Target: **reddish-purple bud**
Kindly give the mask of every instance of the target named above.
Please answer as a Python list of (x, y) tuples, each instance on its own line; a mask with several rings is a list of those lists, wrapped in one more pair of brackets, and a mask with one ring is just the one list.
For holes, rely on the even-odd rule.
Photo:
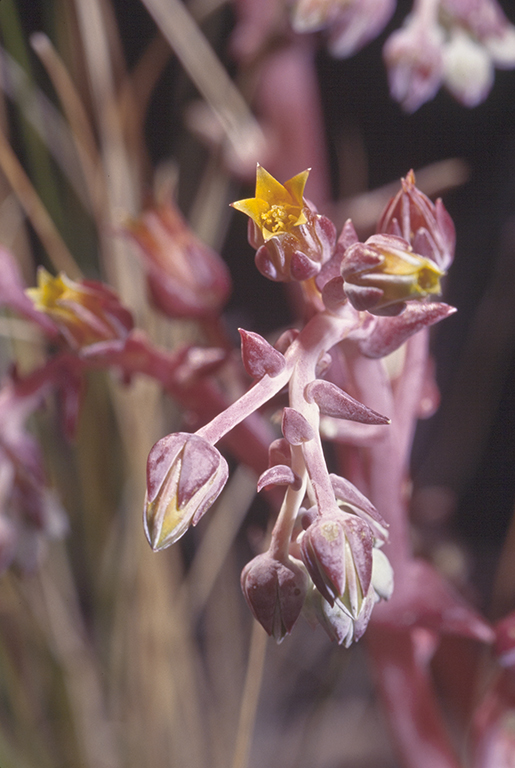
[(169, 317), (205, 317), (218, 312), (226, 301), (231, 287), (230, 275), (225, 264), (218, 254), (198, 239), (190, 229), (177, 208), (170, 201), (144, 210), (139, 218), (128, 222), (125, 230), (139, 246), (146, 271), (149, 290), (155, 305)]
[(246, 371), (251, 377), (259, 379), (266, 375), (268, 375), (273, 378), (282, 372), (286, 363), (284, 355), (267, 342), (263, 337), (256, 333), (239, 329), (241, 340), (241, 351), (243, 363)]
[(354, 619), (359, 615), (364, 597), (369, 590), (372, 574), (372, 553), (374, 538), (370, 527), (365, 521), (354, 515), (349, 515), (336, 509), (320, 516), (304, 533), (301, 540), (302, 559), (315, 585), (321, 594), (332, 606), (335, 601)]
[(290, 634), (301, 612), (306, 594), (308, 583), (308, 578), (302, 567), (290, 559), (286, 562), (278, 561), (267, 552), (254, 558), (244, 569), (241, 576), (241, 587), (247, 602), (253, 614), (269, 635), (273, 636), (277, 642), (281, 642), (285, 635)]
[(311, 440), (315, 437), (315, 430), (303, 415), (298, 411), (289, 407), (283, 408), (282, 429), (283, 435), (291, 445), (300, 445)]
[(414, 171), (410, 170), (405, 179), (401, 179), (401, 190), (389, 201), (378, 222), (377, 232), (396, 235), (404, 238), (411, 246), (414, 252), (435, 262), (441, 270), (446, 271), (453, 261), (456, 237), (454, 224), (440, 198), (434, 203), (416, 187)]
[(150, 452), (147, 464), (147, 494), (145, 502), (144, 525), (147, 538), (154, 551), (158, 551), (169, 546), (179, 539), (191, 525), (196, 525), (218, 497), (227, 481), (228, 473), (227, 463), (216, 448), (198, 435), (186, 433), (174, 433), (163, 438), (156, 443)]
[(316, 379), (307, 385), (304, 392), (306, 400), (317, 404), (322, 414), (330, 417), (346, 419), (363, 423), (377, 425), (390, 424), (390, 419), (369, 408), (353, 398), (334, 384), (320, 379)]

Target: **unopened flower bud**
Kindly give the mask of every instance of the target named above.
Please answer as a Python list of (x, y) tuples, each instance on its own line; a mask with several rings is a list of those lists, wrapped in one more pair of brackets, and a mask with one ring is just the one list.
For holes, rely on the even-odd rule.
[(27, 295), (33, 300), (35, 308), (51, 317), (71, 347), (77, 349), (96, 343), (111, 340), (124, 340), (133, 326), (132, 314), (122, 306), (115, 292), (105, 284), (95, 281), (85, 280), (73, 281), (62, 272), (55, 278), (42, 267), (38, 271), (38, 287), (26, 289)]
[(167, 436), (158, 441), (150, 452), (147, 464), (147, 494), (145, 502), (144, 525), (147, 538), (154, 551), (158, 551), (169, 546), (179, 539), (191, 525), (196, 525), (218, 497), (227, 481), (228, 473), (227, 463), (216, 448), (198, 435), (186, 433), (176, 433)]
[(402, 237), (409, 243), (414, 252), (435, 262), (440, 269), (447, 270), (453, 260), (456, 237), (454, 224), (440, 198), (434, 203), (416, 187), (415, 173), (411, 169), (404, 179), (401, 179), (401, 189), (390, 201), (385, 208), (378, 223), (377, 232)]
[(301, 565), (296, 563), (291, 558), (286, 562), (279, 561), (267, 552), (256, 557), (244, 568), (241, 578), (241, 587), (247, 602), (254, 616), (261, 624), (268, 634), (272, 636), (279, 642), (291, 632), (301, 612), (306, 594), (308, 583), (308, 578)]
[(444, 274), (434, 262), (415, 253), (407, 241), (400, 237), (379, 234), (371, 237), (364, 243), (356, 243), (345, 252), (341, 267), (345, 293), (356, 310), (367, 310), (373, 314), (382, 315), (396, 315), (403, 311), (406, 301), (424, 299), (431, 295), (437, 295), (441, 292), (440, 279)]
[(139, 246), (146, 271), (149, 290), (154, 303), (163, 313), (174, 318), (193, 318), (209, 316), (218, 312), (226, 301), (231, 287), (230, 275), (225, 264), (219, 255), (196, 237), (183, 218), (177, 207), (169, 201), (144, 211), (139, 218), (129, 221), (126, 226), (126, 231)]
[(370, 526), (358, 517), (336, 510), (320, 516), (304, 533), (301, 540), (302, 559), (316, 587), (327, 602), (332, 606), (336, 601), (340, 608), (356, 619), (360, 612), (364, 598), (367, 594), (371, 583), (372, 571), (372, 552), (374, 539)]

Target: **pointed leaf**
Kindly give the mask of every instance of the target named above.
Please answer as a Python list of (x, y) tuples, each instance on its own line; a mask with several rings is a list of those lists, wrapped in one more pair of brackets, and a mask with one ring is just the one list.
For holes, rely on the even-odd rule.
[(274, 377), (281, 373), (285, 366), (286, 362), (284, 356), (264, 339), (263, 337), (256, 333), (239, 329), (241, 340), (241, 350), (244, 367), (248, 374), (254, 378), (262, 378), (265, 374)]
[(341, 418), (368, 424), (379, 425), (390, 424), (390, 419), (369, 408), (353, 398), (331, 382), (316, 379), (308, 384), (305, 390), (305, 397), (308, 402), (316, 402), (322, 414), (336, 418)]

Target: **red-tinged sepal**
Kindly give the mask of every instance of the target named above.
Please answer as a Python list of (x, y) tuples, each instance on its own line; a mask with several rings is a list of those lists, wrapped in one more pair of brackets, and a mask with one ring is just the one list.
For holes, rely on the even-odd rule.
[(169, 546), (179, 539), (191, 525), (196, 525), (220, 494), (228, 478), (228, 464), (216, 448), (198, 435), (186, 433), (176, 433), (167, 436), (158, 441), (150, 452), (147, 464), (147, 496), (145, 502), (144, 525), (147, 538), (154, 551), (158, 551)]
[(373, 325), (350, 335), (358, 340), (358, 349), (364, 356), (375, 359), (383, 357), (398, 349), (406, 340), (419, 331), (434, 324), (456, 312), (456, 308), (441, 302), (424, 303), (412, 302), (407, 305), (405, 311), (399, 317), (388, 317), (378, 318)]
[(268, 552), (254, 558), (244, 569), (241, 576), (241, 587), (249, 607), (257, 621), (261, 624), (267, 633), (275, 638), (277, 642), (281, 642), (287, 634), (290, 634), (302, 610), (308, 586), (308, 578), (302, 567), (291, 559), (284, 562), (276, 559)]
[(244, 368), (252, 378), (260, 379), (266, 374), (273, 378), (282, 372), (286, 364), (284, 355), (267, 342), (263, 337), (256, 333), (239, 329), (241, 340), (241, 351)]
[(291, 485), (295, 491), (300, 489), (301, 483), (300, 479), (292, 470), (289, 466), (278, 464), (268, 469), (262, 473), (257, 482), (257, 492), (275, 485)]
[(313, 427), (299, 411), (289, 407), (285, 407), (283, 411), (282, 426), (282, 432), (287, 441), (292, 445), (300, 445), (311, 440), (315, 437), (315, 431)]
[(320, 379), (316, 379), (307, 385), (304, 392), (306, 400), (311, 403), (315, 402), (323, 415), (374, 425), (384, 425), (390, 423), (390, 419), (369, 408), (353, 398), (334, 384)]

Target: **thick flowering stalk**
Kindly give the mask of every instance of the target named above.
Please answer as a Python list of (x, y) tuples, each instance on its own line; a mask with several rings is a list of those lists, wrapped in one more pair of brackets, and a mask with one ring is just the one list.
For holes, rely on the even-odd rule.
[(280, 643), (286, 635), (290, 634), (302, 610), (307, 591), (309, 580), (301, 565), (289, 558), (284, 561), (278, 559), (268, 552), (254, 558), (243, 570), (241, 577), (241, 587), (248, 604), (254, 616), (269, 634)]

